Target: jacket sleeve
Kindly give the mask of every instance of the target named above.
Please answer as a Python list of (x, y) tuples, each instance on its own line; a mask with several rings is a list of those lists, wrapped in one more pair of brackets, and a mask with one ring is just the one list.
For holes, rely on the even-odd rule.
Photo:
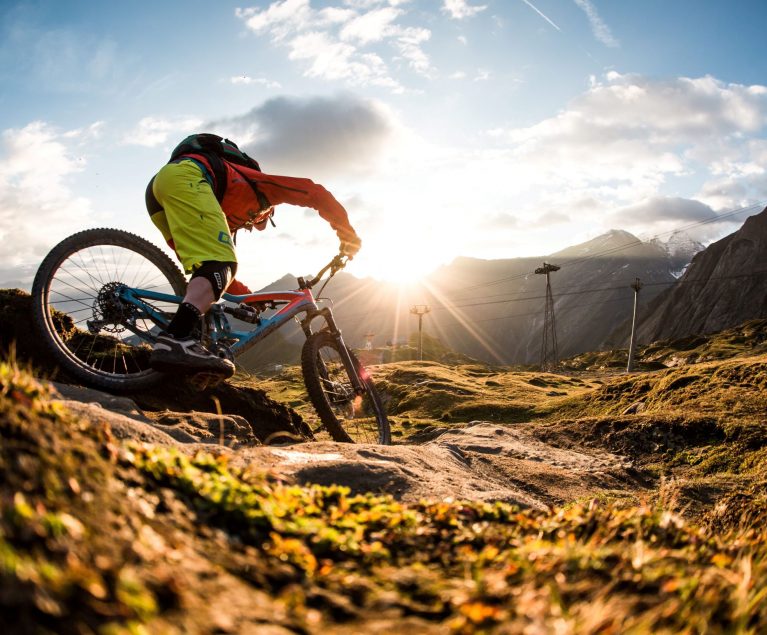
[(283, 176), (270, 175), (250, 170), (248, 175), (273, 206), (283, 203), (316, 209), (321, 217), (327, 221), (336, 232), (340, 240), (344, 242), (354, 242), (358, 240), (355, 230), (351, 226), (346, 210), (335, 198), (332, 194), (321, 185), (315, 183), (309, 179)]

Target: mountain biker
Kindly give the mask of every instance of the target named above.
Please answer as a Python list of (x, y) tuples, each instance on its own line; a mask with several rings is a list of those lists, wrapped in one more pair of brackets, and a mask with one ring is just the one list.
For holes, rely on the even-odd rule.
[(340, 252), (351, 258), (358, 252), (361, 242), (349, 221), (346, 210), (324, 187), (308, 179), (264, 174), (255, 161), (244, 155), (248, 162), (230, 160), (214, 145), (196, 143), (197, 137), (210, 142), (209, 136), (239, 151), (235, 144), (214, 135), (203, 134), (189, 136), (174, 150), (171, 160), (150, 180), (146, 192), (146, 206), (152, 220), (191, 277), (182, 303), (165, 331), (159, 335), (151, 353), (150, 365), (157, 370), (189, 373), (208, 372), (229, 378), (234, 372), (234, 364), (208, 351), (192, 335), (201, 318), (226, 290), (234, 294), (251, 293), (245, 285), (234, 279), (237, 268), (237, 259), (233, 243), (233, 233), (242, 228), (263, 230), (273, 214), (275, 205), (282, 203), (312, 208), (335, 230), (341, 242)]

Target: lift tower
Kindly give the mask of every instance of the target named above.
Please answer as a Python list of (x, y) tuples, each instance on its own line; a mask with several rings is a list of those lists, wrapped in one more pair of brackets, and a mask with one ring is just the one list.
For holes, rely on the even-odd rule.
[(410, 309), (410, 313), (418, 316), (419, 324), (418, 351), (418, 358), (421, 362), (423, 358), (423, 345), (422, 332), (423, 316), (431, 311), (430, 305), (415, 305)]
[(546, 291), (544, 317), (544, 323), (542, 335), (541, 360), (541, 370), (546, 371), (552, 370), (558, 362), (558, 349), (556, 333), (555, 320), (554, 305), (550, 281), (550, 273), (560, 270), (559, 266), (543, 262), (543, 267), (535, 269), (535, 274), (546, 275)]

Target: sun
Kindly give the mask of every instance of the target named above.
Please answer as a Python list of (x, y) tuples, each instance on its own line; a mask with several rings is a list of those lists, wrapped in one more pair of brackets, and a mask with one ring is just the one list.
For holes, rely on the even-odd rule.
[(369, 277), (403, 286), (418, 285), (424, 277), (432, 272), (444, 262), (446, 256), (439, 252), (438, 245), (426, 242), (416, 245), (408, 244), (403, 241), (370, 241), (363, 243), (363, 249), (359, 255), (354, 261), (354, 273), (363, 277)]

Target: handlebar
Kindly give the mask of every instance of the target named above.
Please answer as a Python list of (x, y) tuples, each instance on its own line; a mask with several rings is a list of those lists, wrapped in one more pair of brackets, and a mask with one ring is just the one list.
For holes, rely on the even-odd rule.
[(337, 254), (330, 262), (321, 269), (315, 277), (310, 280), (306, 280), (302, 277), (298, 277), (299, 288), (304, 289), (310, 289), (319, 283), (325, 274), (330, 270), (330, 274), (328, 281), (339, 271), (345, 267), (349, 260), (348, 256), (341, 254)]

